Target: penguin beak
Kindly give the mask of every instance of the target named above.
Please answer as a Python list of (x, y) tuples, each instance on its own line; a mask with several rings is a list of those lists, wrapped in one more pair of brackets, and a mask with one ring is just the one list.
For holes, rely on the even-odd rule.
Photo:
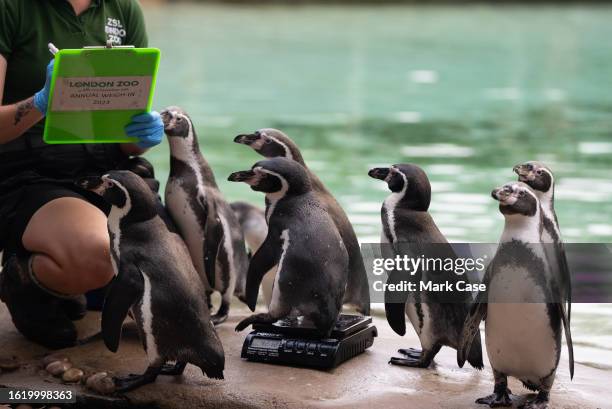
[(372, 168), (368, 173), (369, 176), (376, 179), (385, 180), (389, 173), (389, 168)]
[(503, 187), (499, 187), (492, 190), (491, 195), (494, 199), (498, 201), (502, 204), (508, 204), (505, 202), (509, 199), (513, 192), (508, 190), (504, 185)]
[(526, 181), (529, 175), (529, 170), (525, 170), (525, 166), (521, 164), (520, 164), (513, 167), (513, 171), (519, 176), (519, 181)]
[(251, 170), (247, 171), (240, 171), (232, 173), (228, 178), (228, 181), (237, 182), (248, 182), (251, 178), (255, 177), (255, 173)]
[(254, 132), (256, 133), (248, 134), (241, 134), (237, 136), (234, 138), (234, 142), (237, 143), (249, 146), (259, 140), (260, 136), (259, 132)]
[(75, 184), (80, 187), (87, 190), (94, 190), (100, 186), (103, 182), (102, 178), (98, 176), (89, 176), (87, 177), (82, 177), (75, 181)]
[(160, 116), (164, 125), (164, 128), (167, 128), (171, 121), (173, 117), (171, 113), (168, 109), (164, 109), (160, 114)]

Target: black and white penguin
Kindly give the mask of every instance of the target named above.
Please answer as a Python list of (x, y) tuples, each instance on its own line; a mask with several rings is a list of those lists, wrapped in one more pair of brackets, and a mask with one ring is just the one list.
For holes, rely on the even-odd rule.
[(313, 192), (308, 172), (301, 164), (285, 158), (280, 157), (258, 162), (250, 170), (237, 172), (230, 175), (228, 180), (248, 183), (253, 190), (265, 192), (268, 203), (267, 217), (268, 221), (268, 233), (264, 242), (251, 259), (247, 277), (246, 298), (249, 308), (254, 311), (262, 278), (272, 267), (278, 266), (274, 285), (272, 300), (266, 313), (255, 314), (241, 321), (235, 329), (239, 331), (254, 323), (272, 323), (291, 314), (302, 316), (311, 321), (323, 336), (328, 336), (333, 328), (341, 309), (348, 276), (348, 254), (340, 235), (327, 210), (317, 194)]
[(167, 207), (189, 249), (194, 265), (205, 285), (209, 300), (213, 290), (220, 291), (222, 299), (221, 305), (213, 317), (213, 322), (218, 325), (227, 319), (237, 278), (248, 268), (248, 257), (246, 252), (242, 230), (234, 213), (218, 188), (212, 170), (200, 152), (198, 141), (192, 121), (182, 109), (177, 107), (168, 107), (161, 114), (170, 147), (170, 174), (167, 182), (165, 195)]
[(249, 146), (258, 153), (266, 158), (283, 157), (297, 162), (303, 166), (309, 174), (313, 191), (325, 205), (340, 233), (349, 254), (349, 276), (344, 303), (356, 306), (359, 312), (366, 315), (370, 314), (370, 300), (368, 280), (358, 240), (353, 228), (346, 214), (340, 205), (318, 177), (307, 167), (299, 149), (295, 142), (282, 132), (276, 129), (266, 128), (251, 134), (243, 134), (235, 137), (234, 142)]
[[(456, 254), (436, 225), (428, 211), (431, 198), (431, 189), (428, 177), (420, 167), (412, 164), (397, 164), (387, 168), (374, 168), (369, 171), (369, 176), (386, 182), (392, 193), (385, 199), (381, 211), (383, 229), (381, 242), (392, 243), (397, 252), (405, 243), (412, 254), (418, 248), (429, 257), (443, 259), (457, 259)], [(404, 335), (406, 330), (405, 315), (407, 315), (419, 338), (422, 350), (412, 348), (399, 350), (406, 358), (391, 357), (390, 363), (398, 365), (428, 368), (443, 345), (459, 349), (463, 326), (469, 310), (470, 294), (456, 291), (441, 298), (436, 292), (420, 291), (414, 294), (414, 299), (399, 299), (390, 300), (386, 297), (385, 309), (389, 325), (400, 335)], [(433, 271), (419, 271), (421, 281), (467, 281), (454, 273), (439, 274)], [(468, 360), (472, 366), (478, 369), (483, 368), (481, 343), (478, 336), (469, 352)]]
[[(112, 282), (106, 296), (102, 313), (102, 336), (107, 347), (114, 352), (118, 350), (123, 322), (129, 311), (136, 322), (142, 342), (147, 354), (149, 365), (144, 374), (114, 379), (118, 391), (127, 391), (154, 381), (158, 375), (180, 375), (188, 362), (197, 366), (209, 377), (223, 379), (224, 351), (211, 320), (207, 303), (202, 295), (204, 288), (192, 263), (187, 248), (179, 236), (169, 232), (162, 219), (157, 213), (155, 195), (140, 177), (129, 171), (113, 171), (101, 177), (88, 178), (80, 182), (81, 186), (99, 194), (112, 206), (108, 218), (108, 226), (111, 239), (111, 259), (116, 276)], [(175, 361), (176, 365), (166, 365), (170, 361)]]
[[(230, 204), (238, 220), (243, 232), (248, 252), (249, 260), (259, 248), (267, 236), (268, 228), (264, 210), (247, 202), (237, 201)], [(275, 274), (274, 267), (264, 278), (262, 282), (262, 288), (266, 301), (269, 302), (271, 298), (271, 292)], [(242, 274), (237, 277), (235, 289), (235, 294), (239, 299), (244, 300), (244, 292), (246, 285), (246, 277), (247, 269), (241, 271)]]
[(493, 198), (499, 202), (499, 209), (506, 221), (496, 253), (487, 268), (484, 279), (488, 291), (479, 293), (477, 301), (472, 307), (464, 329), (460, 351), (460, 359), (464, 360), (464, 354), (469, 348), (474, 335), (479, 334), (479, 323), (485, 319), (485, 341), (495, 380), (494, 393), (475, 402), (491, 406), (512, 406), (511, 393), (507, 386), (507, 377), (511, 376), (521, 380), (525, 387), (538, 392), (537, 398), (524, 404), (526, 409), (542, 409), (547, 407), (561, 352), (562, 322), (565, 327), (565, 333), (569, 351), (570, 373), (573, 378), (574, 367), (571, 334), (559, 287), (551, 284), (556, 276), (551, 270), (550, 255), (545, 251), (541, 240), (543, 228), (541, 207), (538, 197), (530, 187), (522, 182), (512, 182), (491, 191)]
[(567, 304), (567, 311), (568, 321), (571, 321), (571, 295), (572, 291), (571, 278), (571, 273), (568, 264), (557, 217), (554, 208), (554, 193), (555, 181), (553, 173), (551, 169), (543, 163), (535, 161), (530, 161), (514, 166), (513, 171), (517, 174), (520, 181), (525, 183), (531, 187), (538, 198), (540, 202), (543, 223), (542, 242), (546, 244), (550, 243), (554, 247), (549, 249), (557, 253), (556, 258), (559, 262), (556, 268), (558, 272), (561, 285), (565, 292), (564, 299)]

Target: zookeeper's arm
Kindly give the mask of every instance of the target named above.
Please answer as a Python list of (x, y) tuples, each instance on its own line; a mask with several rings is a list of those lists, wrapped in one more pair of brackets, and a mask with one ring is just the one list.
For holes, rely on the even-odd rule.
[[(34, 103), (34, 95), (20, 102), (13, 104), (0, 106), (0, 144), (6, 143), (20, 136), (40, 120), (44, 116), (42, 112), (35, 108)], [(5, 77), (6, 77), (7, 62), (4, 56), (0, 54), (0, 101), (2, 101), (4, 90)]]

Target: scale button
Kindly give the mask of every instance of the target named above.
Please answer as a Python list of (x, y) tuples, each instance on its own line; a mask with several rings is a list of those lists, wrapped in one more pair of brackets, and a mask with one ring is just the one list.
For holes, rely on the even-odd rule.
[(299, 352), (303, 352), (306, 348), (306, 342), (302, 341), (298, 341), (297, 343), (296, 341), (296, 351)]
[(310, 355), (314, 354), (316, 352), (317, 348), (317, 343), (309, 343), (307, 347), (307, 353)]
[(285, 349), (288, 350), (292, 350), (294, 348), (295, 342), (296, 341), (291, 340), (287, 340), (285, 343)]

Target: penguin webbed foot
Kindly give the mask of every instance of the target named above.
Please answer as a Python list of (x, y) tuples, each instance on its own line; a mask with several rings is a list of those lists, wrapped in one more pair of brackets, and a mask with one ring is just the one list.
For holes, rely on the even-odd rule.
[(411, 367), (416, 368), (428, 368), (433, 362), (434, 357), (440, 349), (440, 346), (436, 346), (430, 350), (422, 350), (415, 348), (399, 349), (398, 352), (405, 356), (405, 358), (391, 357), (389, 363), (394, 365)]
[(212, 323), (216, 326), (224, 322), (228, 319), (229, 311), (229, 305), (223, 303), (220, 307), (219, 309), (211, 318)]
[(540, 391), (535, 399), (526, 402), (519, 406), (520, 409), (547, 409), (549, 400), (549, 392)]
[(258, 314), (254, 314), (246, 318), (239, 322), (235, 328), (235, 331), (239, 332), (243, 330), (252, 324), (260, 323), (265, 324), (270, 324), (275, 322), (279, 319), (277, 317), (273, 317), (270, 313), (260, 313)]
[(170, 364), (166, 364), (162, 365), (159, 375), (175, 376), (178, 376), (182, 375), (186, 367), (187, 363), (186, 362), (182, 362), (178, 361), (174, 365)]
[(422, 350), (415, 348), (401, 348), (403, 349), (398, 349), (398, 352), (403, 355), (413, 358), (420, 358), (422, 354)]
[(144, 374), (139, 375), (137, 374), (131, 374), (127, 376), (123, 377), (115, 377), (114, 382), (116, 387), (115, 391), (119, 393), (124, 393), (138, 388), (144, 385), (155, 382), (156, 379), (160, 372), (162, 368), (160, 365), (155, 367), (148, 367)]
[(419, 358), (415, 358), (408, 356), (405, 358), (391, 357), (389, 363), (394, 365), (411, 367), (416, 368), (427, 368), (432, 362), (424, 362)]
[(474, 402), (480, 404), (485, 404), (492, 408), (497, 407), (508, 407), (512, 406), (511, 390), (507, 389), (502, 392), (495, 392), (492, 394), (482, 398), (479, 398)]

